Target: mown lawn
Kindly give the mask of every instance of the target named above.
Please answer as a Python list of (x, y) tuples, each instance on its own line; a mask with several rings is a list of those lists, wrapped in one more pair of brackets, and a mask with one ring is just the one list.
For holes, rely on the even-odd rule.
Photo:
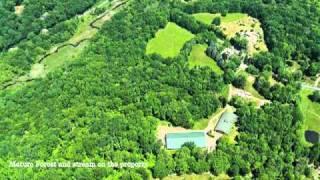
[(312, 94), (312, 91), (310, 90), (302, 90), (300, 94), (301, 98), (301, 102), (300, 107), (303, 113), (305, 120), (305, 124), (306, 130), (312, 130), (320, 132), (320, 104), (312, 102), (308, 97), (308, 95)]
[(159, 30), (156, 34), (154, 38), (149, 41), (147, 45), (146, 52), (148, 54), (152, 54), (154, 53), (159, 54), (163, 57), (167, 58), (168, 57), (174, 57), (178, 55), (181, 49), (186, 42), (194, 37), (194, 35), (185, 29), (182, 28), (174, 23), (169, 22), (164, 29)]
[(205, 67), (206, 66), (210, 68), (216, 73), (220, 75), (224, 73), (223, 72), (219, 67), (216, 62), (205, 54), (206, 48), (207, 50), (207, 45), (198, 44), (194, 46), (193, 47), (189, 57), (189, 67), (192, 68), (197, 66), (201, 67)]

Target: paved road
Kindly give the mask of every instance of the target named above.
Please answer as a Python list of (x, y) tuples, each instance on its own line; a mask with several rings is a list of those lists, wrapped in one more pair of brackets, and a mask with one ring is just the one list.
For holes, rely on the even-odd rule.
[(318, 87), (313, 86), (306, 84), (302, 83), (302, 88), (304, 89), (308, 89), (316, 91), (320, 91), (320, 88)]

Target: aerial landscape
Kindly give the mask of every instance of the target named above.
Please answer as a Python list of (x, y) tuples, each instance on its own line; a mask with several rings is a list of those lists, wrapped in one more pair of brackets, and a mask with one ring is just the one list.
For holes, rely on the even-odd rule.
[(0, 0), (0, 179), (110, 179), (137, 180), (141, 179), (196, 180), (260, 179), (264, 180), (293, 179), (320, 180), (320, 1), (316, 0)]

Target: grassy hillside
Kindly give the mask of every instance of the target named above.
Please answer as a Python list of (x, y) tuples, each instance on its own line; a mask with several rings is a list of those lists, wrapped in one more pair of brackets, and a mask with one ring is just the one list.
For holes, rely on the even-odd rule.
[(67, 46), (62, 48), (56, 53), (52, 55), (45, 59), (44, 60), (44, 65), (46, 66), (46, 70), (49, 72), (52, 71), (66, 63), (75, 60), (78, 56), (84, 49), (89, 43), (88, 42), (84, 42), (77, 46), (78, 47)]
[(221, 16), (221, 14), (202, 13), (195, 13), (197, 14), (193, 14), (193, 15), (197, 20), (209, 25), (210, 24), (211, 24), (214, 18), (217, 17), (221, 17), (221, 21), (224, 23), (227, 23), (239, 20), (243, 18), (247, 17), (247, 15), (242, 13), (229, 13), (225, 16)]
[(224, 73), (223, 72), (219, 67), (216, 62), (205, 54), (205, 53), (207, 46), (207, 45), (198, 44), (194, 46), (193, 47), (191, 53), (189, 57), (189, 65), (191, 68), (196, 67), (207, 67), (211, 68), (214, 72), (220, 75)]
[(174, 23), (169, 22), (164, 29), (159, 30), (156, 34), (155, 37), (148, 42), (146, 53), (149, 54), (155, 53), (159, 54), (164, 57), (173, 57), (177, 55), (178, 55), (185, 42), (186, 42), (194, 37), (194, 35), (188, 31), (180, 27)]
[(308, 97), (308, 95), (312, 94), (312, 91), (310, 90), (302, 90), (300, 94), (301, 96), (301, 102), (300, 106), (304, 116), (305, 120), (306, 129), (320, 132), (320, 104), (312, 102)]

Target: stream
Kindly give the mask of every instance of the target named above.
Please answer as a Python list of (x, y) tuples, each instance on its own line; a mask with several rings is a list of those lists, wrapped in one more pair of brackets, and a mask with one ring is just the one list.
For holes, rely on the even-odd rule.
[[(94, 25), (99, 21), (109, 15), (112, 16), (112, 12), (120, 8), (128, 2), (128, 0), (126, 1), (117, 1), (112, 7), (102, 14), (96, 18), (91, 22), (90, 22), (89, 26), (94, 29), (100, 30), (101, 28), (101, 26)], [(46, 58), (54, 54), (59, 52), (59, 50), (63, 48), (69, 46), (73, 46), (71, 47), (76, 48), (84, 42), (89, 40), (93, 38), (92, 37), (90, 38), (85, 38), (75, 43), (66, 43), (59, 46), (52, 52), (50, 52), (44, 55), (38, 60), (37, 59), (36, 63), (43, 63)], [(33, 78), (29, 74), (21, 76), (20, 76), (3, 84), (0, 88), (0, 90), (3, 90), (10, 87), (18, 84), (21, 83), (31, 82), (32, 81), (37, 79), (39, 78)], [(103, 21), (102, 25), (104, 23)]]

